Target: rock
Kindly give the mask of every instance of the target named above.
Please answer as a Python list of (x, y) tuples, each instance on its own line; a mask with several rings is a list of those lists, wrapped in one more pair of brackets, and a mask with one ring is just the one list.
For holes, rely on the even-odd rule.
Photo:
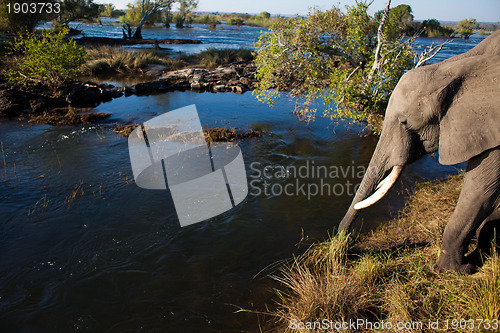
[(100, 102), (101, 90), (96, 84), (91, 82), (85, 83), (78, 83), (74, 85), (70, 93), (67, 95), (66, 100), (70, 106), (77, 107), (95, 107)]
[(12, 89), (6, 89), (0, 91), (0, 117), (15, 117), (21, 114), (23, 110), (29, 107), (28, 100), (18, 95), (16, 90)]
[(226, 91), (228, 87), (226, 85), (222, 84), (216, 84), (218, 85), (214, 85), (212, 90), (215, 92), (224, 92)]
[(216, 71), (218, 71), (220, 76), (225, 79), (229, 79), (236, 76), (238, 73), (232, 68), (220, 68)]
[(153, 64), (151, 65), (147, 65), (143, 72), (144, 72), (145, 75), (155, 77), (159, 77), (168, 70), (168, 67), (164, 65), (157, 64)]
[(245, 91), (246, 93), (246, 91), (243, 86), (239, 85), (235, 86), (232, 86), (232, 92), (239, 94), (243, 94)]
[(129, 86), (125, 86), (124, 89), (124, 93), (126, 97), (127, 97), (136, 93), (136, 92), (134, 88)]
[(201, 86), (202, 85), (198, 82), (192, 82), (190, 87), (191, 87), (192, 90), (194, 90), (198, 91), (202, 89)]

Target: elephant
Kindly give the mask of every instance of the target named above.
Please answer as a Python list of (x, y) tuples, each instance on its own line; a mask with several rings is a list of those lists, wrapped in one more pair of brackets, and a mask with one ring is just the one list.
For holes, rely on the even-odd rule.
[(469, 51), (441, 62), (420, 67), (410, 70), (403, 75), (390, 96), (380, 137), (368, 167), (349, 208), (339, 226), (339, 230), (351, 231), (352, 224), (361, 210), (373, 204), (383, 197), (395, 183), (404, 166), (413, 162), (426, 154), (438, 152), (440, 163), (446, 165), (467, 162), (462, 189), (454, 211), (445, 228), (440, 256), (433, 268), (438, 272), (453, 270), (466, 275), (474, 272), (475, 266), (469, 256), (465, 257), (468, 246), (475, 233), (487, 219), (497, 216), (496, 224), (500, 226), (500, 118), (500, 29), (482, 41)]

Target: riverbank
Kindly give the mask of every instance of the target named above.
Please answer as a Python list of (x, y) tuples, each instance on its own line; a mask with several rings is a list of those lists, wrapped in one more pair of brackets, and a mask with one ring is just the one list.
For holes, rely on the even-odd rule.
[[(418, 184), (418, 189), (411, 197), (399, 217), (353, 243), (344, 234), (336, 235), (329, 240), (312, 246), (307, 252), (284, 266), (276, 278), (283, 287), (278, 293), (278, 307), (271, 315), (277, 319), (282, 331), (291, 332), (313, 332), (313, 324), (326, 319), (339, 323), (360, 320), (377, 324), (386, 323), (384, 327), (378, 326), (381, 331), (389, 331), (389, 324), (396, 330), (397, 323), (409, 323), (405, 331), (425, 332), (437, 329), (441, 331), (453, 331), (473, 327), (477, 330), (491, 329), (500, 316), (500, 260), (497, 254), (487, 258), (478, 273), (466, 277), (452, 272), (437, 274), (431, 269), (438, 256), (444, 228), (454, 208), (460, 192), (463, 176), (459, 175), (435, 182)], [(360, 326), (357, 330), (372, 331), (370, 326)], [(478, 318), (493, 320), (479, 322)]]
[(101, 84), (91, 81), (71, 80), (54, 91), (40, 86), (28, 88), (18, 84), (10, 84), (6, 78), (0, 77), (0, 118), (27, 119), (31, 122), (55, 125), (70, 125), (94, 123), (109, 117), (109, 113), (95, 113), (91, 110), (100, 104), (124, 96), (137, 95), (141, 96), (175, 91), (218, 92), (232, 92), (241, 94), (254, 89), (255, 77), (255, 67), (248, 58), (252, 55), (242, 56), (245, 52), (237, 50), (222, 50), (218, 51), (208, 50), (204, 54), (187, 57), (173, 64), (171, 58), (165, 58), (164, 61), (149, 54), (108, 49), (94, 52), (108, 57), (90, 59), (83, 67), (84, 74), (95, 73), (94, 80), (99, 81), (101, 75), (117, 74), (136, 76), (140, 73), (145, 81), (132, 85), (120, 86), (109, 84)]

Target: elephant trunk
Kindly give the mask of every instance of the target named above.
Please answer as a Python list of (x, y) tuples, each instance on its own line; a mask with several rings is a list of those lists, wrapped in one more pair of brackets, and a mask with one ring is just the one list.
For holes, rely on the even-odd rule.
[[(339, 225), (339, 229), (349, 232), (352, 224), (355, 220), (360, 210), (369, 206), (382, 198), (389, 190), (393, 186), (402, 170), (402, 166), (394, 166), (389, 164), (389, 157), (383, 150), (384, 145), (380, 140), (357, 192), (347, 212)], [(384, 175), (390, 168), (394, 168), (388, 177), (381, 181)]]
[(369, 197), (360, 202), (359, 202), (354, 205), (354, 210), (358, 210), (366, 208), (372, 205), (378, 201), (385, 196), (390, 189), (395, 183), (402, 171), (403, 167), (401, 166), (394, 166), (390, 174), (383, 180), (379, 183), (377, 187), (375, 192)]

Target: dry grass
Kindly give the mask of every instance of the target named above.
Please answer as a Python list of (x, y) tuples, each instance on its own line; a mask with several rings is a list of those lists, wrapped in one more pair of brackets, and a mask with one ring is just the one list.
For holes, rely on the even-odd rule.
[[(461, 331), (460, 323), (452, 320), (487, 319), (500, 319), (500, 258), (495, 254), (488, 258), (478, 273), (470, 276), (457, 275), (453, 272), (435, 274), (432, 267), (439, 254), (443, 228), (452, 212), (459, 194), (463, 177), (459, 175), (438, 182), (421, 184), (398, 218), (354, 243), (349, 243), (345, 234), (338, 234), (328, 241), (314, 245), (304, 254), (285, 266), (275, 278), (283, 284), (283, 290), (278, 292), (278, 307), (272, 315), (278, 319), (279, 331), (313, 332), (313, 329), (292, 330), (292, 323), (303, 322), (320, 322), (325, 319), (336, 322), (363, 319), (373, 322), (390, 322), (395, 328), (398, 322), (411, 324), (405, 331), (420, 332), (436, 331), (429, 327), (429, 321), (439, 321), (439, 331)], [(372, 331), (364, 326), (359, 331)], [(474, 325), (477, 330), (480, 321), (476, 320)], [(462, 325), (471, 324), (462, 320)]]
[(347, 252), (349, 248), (349, 240), (347, 234), (340, 234), (329, 241), (313, 247), (305, 255), (295, 259), (287, 268), (282, 271), (283, 275), (274, 277), (288, 289), (284, 292), (278, 291), (280, 307), (275, 314), (286, 327), (290, 322), (297, 321), (312, 322), (327, 318), (337, 318), (341, 319), (356, 318), (368, 318), (374, 304), (369, 298), (370, 283), (366, 283), (365, 274), (353, 274), (353, 270), (348, 267)]
[(179, 58), (191, 63), (194, 63), (208, 69), (214, 69), (220, 66), (243, 61), (248, 62), (253, 60), (254, 56), (252, 50), (243, 48), (235, 49), (228, 48), (222, 49), (210, 48), (206, 50), (199, 53), (187, 56), (181, 57)]
[(250, 61), (254, 58), (252, 51), (248, 49), (215, 49), (211, 48), (199, 53), (191, 55), (181, 55), (176, 58), (172, 58), (152, 50), (128, 51), (119, 47), (100, 46), (87, 48), (87, 62), (81, 67), (82, 74), (89, 75), (95, 75), (121, 73), (142, 73), (145, 68), (149, 65), (163, 65), (167, 67), (167, 70), (176, 70), (191, 66), (203, 67), (209, 69), (214, 69), (219, 66), (242, 61)]
[[(252, 129), (244, 131), (240, 129), (234, 128), (211, 128), (207, 129), (203, 129), (204, 134), (205, 138), (208, 143), (215, 142), (232, 142), (245, 139), (262, 136), (262, 132), (260, 130), (256, 130)], [(118, 125), (114, 127), (113, 131), (126, 137), (128, 137), (134, 129), (140, 125), (134, 124), (129, 125)]]
[(211, 128), (209, 129), (204, 129), (204, 134), (206, 141), (210, 143), (213, 142), (233, 142), (239, 140), (262, 136), (262, 131), (250, 129), (252, 130), (243, 131), (239, 129), (233, 128)]
[(128, 51), (118, 47), (100, 46), (86, 49), (87, 53), (87, 62), (81, 67), (84, 74), (96, 75), (103, 74), (141, 72), (149, 65), (157, 64), (167, 66), (168, 70), (173, 70), (181, 68), (185, 66), (185, 62), (181, 60), (177, 60), (163, 55), (157, 52), (149, 50), (133, 51)]

